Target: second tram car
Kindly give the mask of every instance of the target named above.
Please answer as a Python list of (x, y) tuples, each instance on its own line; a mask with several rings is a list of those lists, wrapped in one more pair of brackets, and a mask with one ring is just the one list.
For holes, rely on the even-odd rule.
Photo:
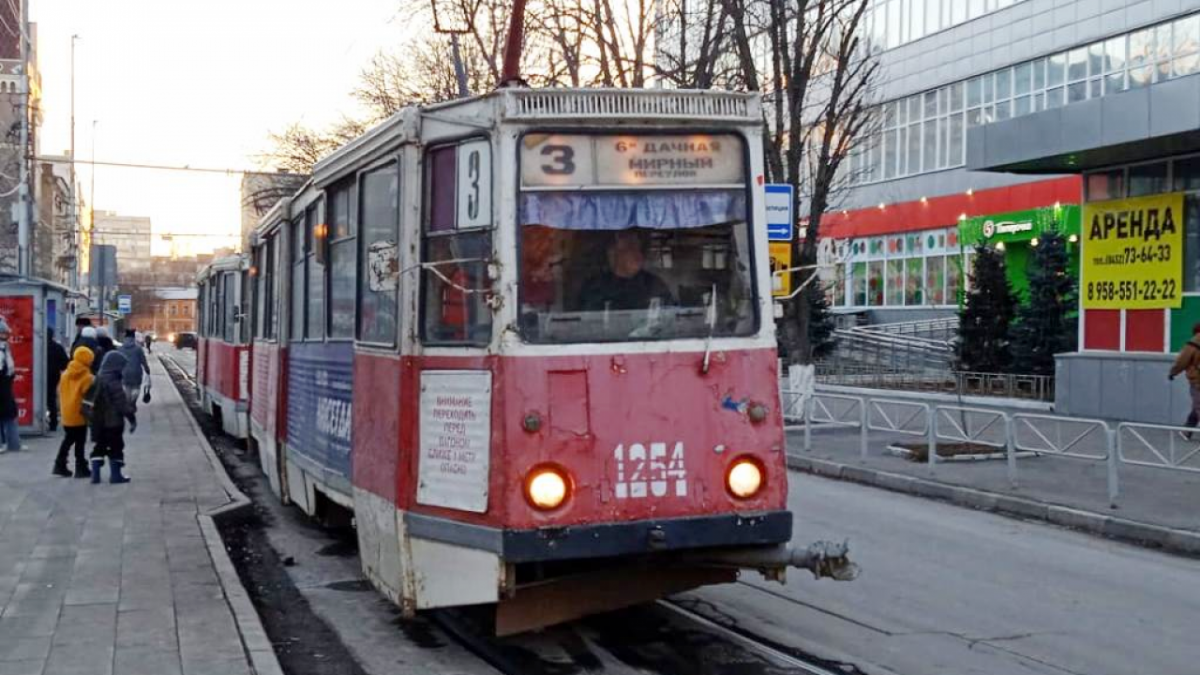
[(218, 259), (203, 269), (198, 276), (200, 292), (198, 300), (200, 327), (196, 348), (196, 373), (202, 409), (216, 419), (225, 433), (244, 440), (248, 435), (250, 382), (249, 377), (249, 309), (245, 302), (249, 288), (246, 278), (246, 259), (235, 254)]
[[(511, 633), (734, 578), (741, 567), (777, 576), (789, 565), (830, 569), (845, 560), (822, 560), (788, 547), (792, 536), (765, 231), (760, 100), (754, 95), (713, 92), (506, 89), (472, 99), (404, 110), (320, 162), (306, 186), (269, 212), (255, 231), (246, 266), (250, 376), (248, 435), (277, 494), (315, 516), (342, 508), (353, 514), (364, 572), (378, 589), (407, 612), (447, 606), (495, 604), (497, 633)], [(205, 297), (237, 291), (215, 269), (201, 279)], [(206, 326), (239, 313), (206, 302)], [(210, 336), (202, 373), (218, 373)]]

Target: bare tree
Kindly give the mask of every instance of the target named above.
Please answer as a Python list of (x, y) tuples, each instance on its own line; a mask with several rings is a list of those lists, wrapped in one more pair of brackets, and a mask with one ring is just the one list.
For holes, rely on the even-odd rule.
[(656, 75), (677, 88), (706, 89), (717, 87), (729, 89), (746, 89), (729, 28), (730, 3), (717, 0), (663, 0), (656, 24)]
[(848, 183), (848, 159), (869, 134), (875, 122), (873, 94), (878, 77), (879, 57), (864, 38), (864, 19), (870, 0), (722, 0), (730, 19), (730, 38), (739, 61), (746, 87), (764, 92), (765, 163), (769, 181), (794, 186), (793, 213), (804, 214), (803, 236), (793, 240), (793, 266), (805, 268), (792, 273), (792, 286), (803, 290), (785, 304), (780, 334), (791, 364), (809, 364), (813, 356), (808, 330), (812, 294), (821, 291), (814, 282), (822, 218)]
[(354, 119), (343, 118), (340, 122), (324, 130), (316, 130), (299, 123), (293, 123), (280, 132), (270, 134), (272, 148), (258, 157), (260, 163), (293, 173), (304, 174), (310, 173), (313, 165), (322, 158), (345, 143), (361, 134), (369, 124)]
[[(452, 50), (448, 36), (434, 34), (423, 36), (406, 47), (402, 54), (379, 52), (361, 72), (358, 83), (351, 93), (365, 107), (372, 122), (386, 119), (408, 105), (433, 103), (458, 98), (458, 86), (453, 64)], [(489, 67), (480, 51), (469, 43), (459, 50), (468, 76), (468, 89), (475, 92), (488, 89), (490, 82), (488, 78)]]

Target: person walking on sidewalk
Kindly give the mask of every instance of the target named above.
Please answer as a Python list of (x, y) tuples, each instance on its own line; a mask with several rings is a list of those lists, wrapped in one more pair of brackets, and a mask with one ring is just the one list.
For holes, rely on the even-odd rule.
[(89, 478), (90, 473), (86, 456), (87, 422), (82, 410), (84, 397), (96, 380), (90, 369), (95, 355), (86, 345), (75, 350), (75, 355), (69, 364), (59, 386), (62, 420), (65, 436), (60, 446), (53, 468), (53, 475), (68, 477), (72, 475), (67, 465), (68, 451), (74, 446), (74, 478)]
[(127, 360), (123, 373), (123, 386), (129, 400), (136, 411), (137, 401), (140, 394), (144, 375), (148, 376), (150, 371), (146, 355), (136, 338), (135, 330), (127, 330), (122, 346), (118, 350)]
[(125, 464), (124, 449), (124, 436), (125, 420), (129, 421), (131, 434), (136, 432), (137, 422), (134, 408), (130, 403), (122, 384), (122, 372), (127, 364), (126, 357), (115, 350), (106, 355), (95, 384), (94, 400), (92, 416), (92, 436), (95, 444), (91, 456), (91, 480), (93, 484), (100, 482), (100, 473), (106, 457), (110, 464), (110, 483), (129, 483), (129, 478), (122, 473)]
[[(1200, 322), (1193, 325), (1193, 336), (1181, 349), (1169, 373), (1168, 379), (1173, 380), (1180, 372), (1185, 373), (1189, 383), (1191, 402), (1191, 410), (1185, 422), (1185, 426), (1195, 428), (1200, 421)], [(1192, 432), (1181, 433), (1187, 439), (1191, 438)]]
[[(82, 344), (84, 329), (92, 326), (90, 319), (83, 317), (77, 317), (75, 321), (76, 334), (69, 348), (69, 353), (73, 356), (75, 349)], [(95, 344), (88, 344), (88, 348), (93, 348)]]
[[(104, 352), (106, 354), (117, 349), (117, 345), (116, 344), (109, 334), (108, 329), (102, 326), (96, 329), (95, 337), (100, 347)], [(97, 357), (101, 359), (101, 366), (103, 362), (102, 359), (98, 353)]]
[(11, 334), (8, 323), (0, 316), (0, 440), (4, 441), (4, 451), (17, 451), (22, 449), (18, 423), (19, 410), (15, 398), (13, 388), (16, 375), (15, 364), (9, 342)]
[(93, 360), (92, 369), (93, 375), (97, 372), (102, 360), (104, 353), (96, 337), (97, 333), (95, 328), (89, 325), (82, 328), (78, 339), (71, 349), (71, 356), (73, 357), (76, 350), (82, 347), (86, 347), (92, 351), (94, 356)]
[(68, 367), (70, 360), (65, 349), (55, 338), (54, 328), (47, 327), (47, 343), (46, 358), (47, 362), (46, 383), (46, 404), (49, 417), (49, 431), (56, 431), (58, 426), (60, 401), (58, 395), (58, 388), (63, 371)]

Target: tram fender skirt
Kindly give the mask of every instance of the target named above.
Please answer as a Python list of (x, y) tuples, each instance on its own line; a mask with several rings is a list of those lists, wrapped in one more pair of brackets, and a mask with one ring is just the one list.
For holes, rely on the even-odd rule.
[(673, 566), (658, 568), (629, 566), (562, 577), (550, 581), (518, 587), (514, 596), (496, 604), (495, 635), (502, 637), (555, 625), (597, 613), (611, 611), (639, 604), (707, 585), (729, 583), (737, 580), (738, 570), (731, 568), (688, 566)]

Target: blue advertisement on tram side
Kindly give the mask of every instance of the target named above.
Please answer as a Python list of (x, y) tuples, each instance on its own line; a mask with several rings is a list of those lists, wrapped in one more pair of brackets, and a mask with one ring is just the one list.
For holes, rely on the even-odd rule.
[(353, 384), (353, 348), (350, 342), (334, 343), (292, 343), (289, 348), (288, 368), (287, 435), (289, 449), (308, 461), (310, 471), (319, 467), (324, 478), (333, 482), (335, 487), (348, 490), (351, 473), (351, 443)]

